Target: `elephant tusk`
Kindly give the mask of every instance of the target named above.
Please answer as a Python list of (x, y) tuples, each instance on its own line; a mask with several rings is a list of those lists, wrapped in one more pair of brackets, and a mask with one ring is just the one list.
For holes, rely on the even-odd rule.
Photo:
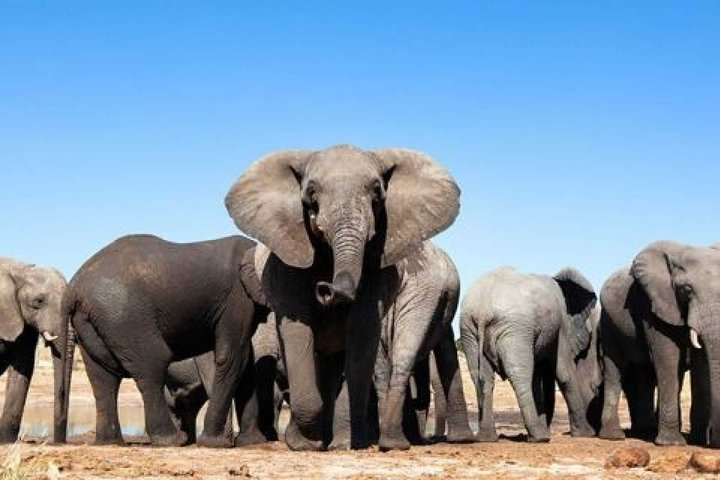
[(47, 342), (50, 343), (51, 343), (55, 341), (60, 337), (53, 335), (46, 331), (42, 332), (42, 334), (43, 339)]
[(693, 329), (691, 327), (690, 332), (690, 340), (693, 347), (697, 349), (702, 349), (702, 347), (699, 341), (698, 333)]

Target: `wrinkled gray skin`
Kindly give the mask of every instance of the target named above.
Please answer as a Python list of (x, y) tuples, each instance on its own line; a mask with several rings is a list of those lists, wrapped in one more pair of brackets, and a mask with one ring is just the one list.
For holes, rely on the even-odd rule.
[[(459, 189), (450, 175), (425, 154), (401, 149), (366, 151), (348, 146), (339, 146), (320, 151), (286, 151), (264, 157), (251, 166), (234, 185), (226, 198), (227, 209), (240, 230), (258, 239), (267, 249), (258, 248), (255, 264), (261, 276), (263, 289), (278, 320), (279, 333), (288, 372), (292, 420), (286, 432), (286, 441), (291, 449), (321, 449), (330, 440), (323, 428), (323, 418), (330, 418), (344, 372), (350, 406), (351, 446), (359, 449), (369, 445), (367, 422), (368, 403), (383, 318), (395, 307), (406, 272), (399, 262), (413, 253), (429, 238), (451, 225), (459, 211)], [(418, 351), (409, 348), (394, 359), (398, 367), (380, 409), (381, 436), (379, 442), (382, 449), (405, 445), (397, 414), (403, 403), (406, 385)], [(407, 308), (420, 318), (430, 317), (434, 313)]]
[(17, 440), (30, 381), (34, 370), (36, 345), (39, 337), (43, 338), (46, 346), (52, 349), (55, 383), (54, 441), (61, 442), (65, 440), (63, 434), (67, 420), (66, 412), (59, 409), (60, 398), (65, 396), (62, 379), (64, 374), (62, 360), (65, 354), (64, 320), (61, 314), (61, 302), (67, 284), (62, 274), (54, 269), (41, 267), (5, 258), (0, 258), (0, 376), (8, 369), (8, 376), (2, 416), (0, 420), (0, 443), (9, 443)]
[[(612, 327), (623, 342), (635, 341), (635, 345), (647, 344), (647, 348), (638, 348), (639, 362), (643, 369), (643, 377), (650, 377), (647, 366), (651, 365), (657, 380), (657, 433), (655, 443), (661, 445), (681, 445), (686, 443), (681, 431), (679, 395), (688, 355), (690, 359), (692, 396), (690, 440), (694, 443), (720, 447), (720, 251), (714, 248), (691, 246), (670, 241), (660, 241), (649, 245), (635, 257), (630, 272), (631, 281), (623, 274), (612, 276), (608, 283), (604, 300), (609, 312), (613, 309), (617, 314), (601, 320), (613, 321), (609, 327), (603, 326), (603, 333)], [(628, 380), (622, 374), (627, 371), (623, 356), (616, 356), (616, 362), (606, 362), (606, 391), (602, 434), (607, 438), (621, 438), (617, 416), (618, 376), (624, 384)], [(640, 409), (652, 404), (652, 394), (645, 391)], [(697, 338), (693, 349), (693, 330)]]
[(501, 268), (483, 276), (473, 285), (463, 300), (461, 311), (461, 334), (471, 376), (476, 387), (479, 409), (479, 424), (478, 439), (482, 441), (497, 441), (497, 436), (493, 417), (492, 396), (495, 372), (510, 380), (516, 395), (529, 436), (529, 441), (536, 442), (550, 441), (549, 427), (554, 411), (554, 385), (556, 378), (569, 408), (571, 435), (576, 436), (593, 436), (594, 432), (587, 419), (588, 396), (597, 389), (596, 378), (579, 378), (575, 361), (591, 347), (592, 313), (599, 314), (596, 307), (596, 297), (590, 284), (577, 270), (566, 268), (554, 277), (522, 274), (511, 268)]

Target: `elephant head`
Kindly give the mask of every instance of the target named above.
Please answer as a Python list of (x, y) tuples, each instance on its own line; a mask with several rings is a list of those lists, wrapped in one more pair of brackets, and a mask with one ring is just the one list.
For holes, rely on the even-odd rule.
[(0, 259), (0, 340), (10, 342), (16, 340), (28, 325), (38, 331), (44, 339), (47, 345), (51, 345), (56, 342), (62, 333), (64, 324), (61, 313), (61, 305), (64, 292), (67, 286), (66, 281), (61, 273), (53, 269), (39, 267), (7, 259)]
[(319, 249), (330, 248), (334, 268), (332, 282), (319, 281), (316, 285), (316, 300), (326, 306), (354, 301), (367, 257), (366, 247), (371, 242), (377, 246), (375, 262), (378, 266), (393, 265), (417, 248), (427, 239), (448, 227), (456, 218), (459, 208), (459, 189), (450, 174), (425, 154), (403, 149), (389, 149), (366, 151), (350, 146), (337, 146), (321, 151), (288, 151), (272, 154), (262, 158), (252, 165), (233, 186), (225, 199), (226, 207), (240, 230), (264, 243), (283, 263), (295, 268), (310, 268), (316, 261)]
[(712, 410), (711, 425), (714, 445), (720, 443), (720, 252), (717, 248), (689, 246), (669, 241), (659, 241), (648, 246), (635, 257), (631, 270), (631, 274), (647, 295), (652, 312), (660, 322), (675, 327), (686, 327), (690, 342), (693, 347), (703, 349), (709, 363)]

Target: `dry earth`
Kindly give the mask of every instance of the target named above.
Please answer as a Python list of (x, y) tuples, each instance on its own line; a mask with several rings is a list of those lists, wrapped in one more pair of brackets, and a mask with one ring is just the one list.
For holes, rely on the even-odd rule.
[[(442, 444), (414, 447), (408, 452), (382, 453), (378, 451), (302, 453), (289, 452), (283, 443), (228, 450), (214, 450), (194, 447), (178, 448), (153, 448), (146, 445), (144, 436), (133, 437), (129, 447), (94, 447), (91, 433), (73, 437), (69, 446), (51, 446), (42, 437), (46, 425), (51, 424), (52, 398), (52, 377), (49, 362), (41, 358), (31, 389), (23, 431), (30, 432), (18, 446), (0, 446), (0, 459), (20, 457), (26, 473), (39, 478), (63, 478), (270, 478), (345, 478), (364, 479), (387, 478), (666, 478), (695, 477), (699, 475), (686, 466), (693, 451), (713, 452), (693, 447), (661, 448), (635, 440), (612, 442), (595, 439), (573, 439), (569, 437), (565, 404), (559, 396), (551, 443), (539, 445), (524, 442), (522, 422), (509, 383), (497, 381), (495, 395), (498, 429), (503, 438), (495, 444), (452, 445)], [(71, 421), (78, 430), (86, 423), (91, 430), (94, 421), (93, 397), (85, 373), (80, 369), (75, 375), (72, 391)], [(650, 454), (650, 465), (644, 468), (610, 468), (605, 465), (616, 449), (639, 446)], [(142, 429), (141, 400), (133, 384), (126, 380), (121, 390), (121, 421), (135, 423)], [(465, 369), (464, 374), (466, 393), (470, 410), (477, 411), (473, 390)], [(683, 396), (684, 412), (687, 424), (688, 399)], [(627, 423), (627, 413), (623, 403), (622, 420)], [(4, 382), (1, 383), (0, 398), (4, 398)]]

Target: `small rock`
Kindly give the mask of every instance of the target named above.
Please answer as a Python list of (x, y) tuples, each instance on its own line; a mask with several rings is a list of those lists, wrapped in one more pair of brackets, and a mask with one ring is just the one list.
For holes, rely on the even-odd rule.
[(616, 450), (608, 459), (605, 466), (607, 468), (629, 468), (646, 467), (650, 461), (650, 456), (647, 450), (635, 447), (629, 447)]
[(242, 466), (235, 468), (237, 467), (230, 468), (228, 472), (229, 476), (236, 477), (251, 478), (251, 476), (249, 468), (247, 465), (240, 465)]
[(698, 472), (701, 473), (713, 474), (720, 473), (720, 457), (711, 454), (696, 452), (690, 457), (689, 466)]

